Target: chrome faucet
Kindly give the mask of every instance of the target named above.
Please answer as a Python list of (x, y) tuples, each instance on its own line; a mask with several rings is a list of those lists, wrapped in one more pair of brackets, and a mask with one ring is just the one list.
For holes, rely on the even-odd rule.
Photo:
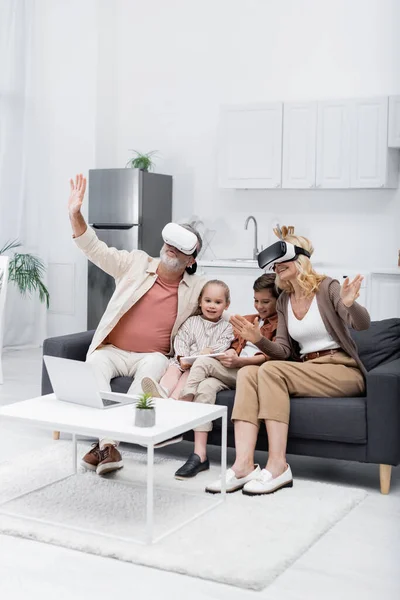
[(257, 222), (254, 216), (250, 216), (246, 219), (244, 227), (246, 231), (248, 229), (248, 225), (251, 220), (254, 222), (254, 239), (253, 258), (255, 260), (257, 260), (258, 252), (258, 227)]

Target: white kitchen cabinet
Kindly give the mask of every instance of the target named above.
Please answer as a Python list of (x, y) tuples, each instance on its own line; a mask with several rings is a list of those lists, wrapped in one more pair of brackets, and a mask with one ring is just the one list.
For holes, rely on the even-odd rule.
[(400, 96), (390, 96), (389, 99), (389, 115), (388, 138), (388, 146), (392, 148), (400, 148)]
[(284, 103), (283, 126), (283, 152), (282, 175), (282, 188), (288, 188), (298, 189), (307, 188), (314, 188), (316, 180), (316, 142), (317, 120), (317, 102), (309, 102), (305, 103)]
[(264, 189), (281, 187), (282, 159), (282, 103), (269, 103), (267, 104), (258, 104), (231, 106), (223, 107), (221, 111), (219, 138), (219, 185), (223, 188), (257, 188)]
[(384, 272), (371, 274), (369, 309), (372, 320), (378, 320), (397, 317), (400, 317), (400, 268), (398, 273), (386, 273)]
[(388, 128), (388, 97), (379, 97), (352, 101), (351, 150), (351, 167), (350, 188), (386, 188), (397, 187), (398, 173), (398, 150), (389, 149), (387, 136)]
[(316, 168), (316, 188), (350, 188), (350, 129), (351, 105), (350, 101), (344, 100), (337, 100), (335, 101), (318, 102), (317, 143)]

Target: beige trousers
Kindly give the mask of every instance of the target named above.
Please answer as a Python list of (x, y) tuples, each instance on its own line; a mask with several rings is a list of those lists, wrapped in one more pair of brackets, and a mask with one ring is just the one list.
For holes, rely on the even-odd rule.
[(344, 352), (338, 352), (331, 356), (329, 355), (304, 362), (274, 361), (268, 361), (259, 367), (255, 366), (244, 367), (239, 371), (236, 387), (235, 402), (232, 415), (232, 420), (240, 420), (259, 425), (260, 420), (273, 420), (288, 424), (290, 412), (290, 397), (320, 397), (322, 402), (325, 397), (341, 397), (362, 395), (365, 390), (365, 384), (363, 376), (355, 361)]
[[(181, 393), (181, 397), (188, 394), (193, 394), (195, 402), (210, 404), (215, 404), (217, 393), (223, 389), (235, 389), (238, 369), (231, 369), (223, 366), (218, 360), (208, 357), (199, 357), (194, 363), (190, 370), (190, 373), (185, 386)], [(196, 428), (195, 431), (205, 431), (207, 432), (212, 430), (212, 423), (207, 423)]]
[(87, 362), (92, 365), (100, 391), (107, 391), (111, 389), (110, 384), (111, 379), (118, 376), (129, 376), (135, 378), (128, 391), (129, 394), (142, 394), (141, 382), (142, 378), (146, 376), (152, 377), (157, 381), (159, 381), (167, 369), (169, 362), (168, 358), (162, 354), (157, 352), (153, 353), (137, 353), (126, 351), (109, 344), (107, 344), (94, 351), (87, 359)]

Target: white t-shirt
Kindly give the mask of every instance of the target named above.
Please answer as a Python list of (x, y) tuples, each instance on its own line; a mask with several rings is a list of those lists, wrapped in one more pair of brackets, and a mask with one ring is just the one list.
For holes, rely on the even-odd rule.
[(288, 332), (291, 337), (300, 344), (300, 356), (314, 352), (339, 348), (340, 346), (335, 342), (326, 329), (320, 314), (316, 297), (314, 296), (313, 300), (307, 313), (302, 320), (297, 319), (293, 311), (290, 298), (288, 302)]

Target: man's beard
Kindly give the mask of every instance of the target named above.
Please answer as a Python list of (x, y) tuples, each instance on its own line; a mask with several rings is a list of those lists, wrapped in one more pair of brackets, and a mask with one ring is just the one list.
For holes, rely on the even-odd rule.
[(181, 271), (185, 269), (186, 263), (185, 259), (180, 260), (178, 257), (173, 258), (167, 255), (167, 252), (163, 246), (160, 252), (160, 257), (162, 264), (172, 271)]

